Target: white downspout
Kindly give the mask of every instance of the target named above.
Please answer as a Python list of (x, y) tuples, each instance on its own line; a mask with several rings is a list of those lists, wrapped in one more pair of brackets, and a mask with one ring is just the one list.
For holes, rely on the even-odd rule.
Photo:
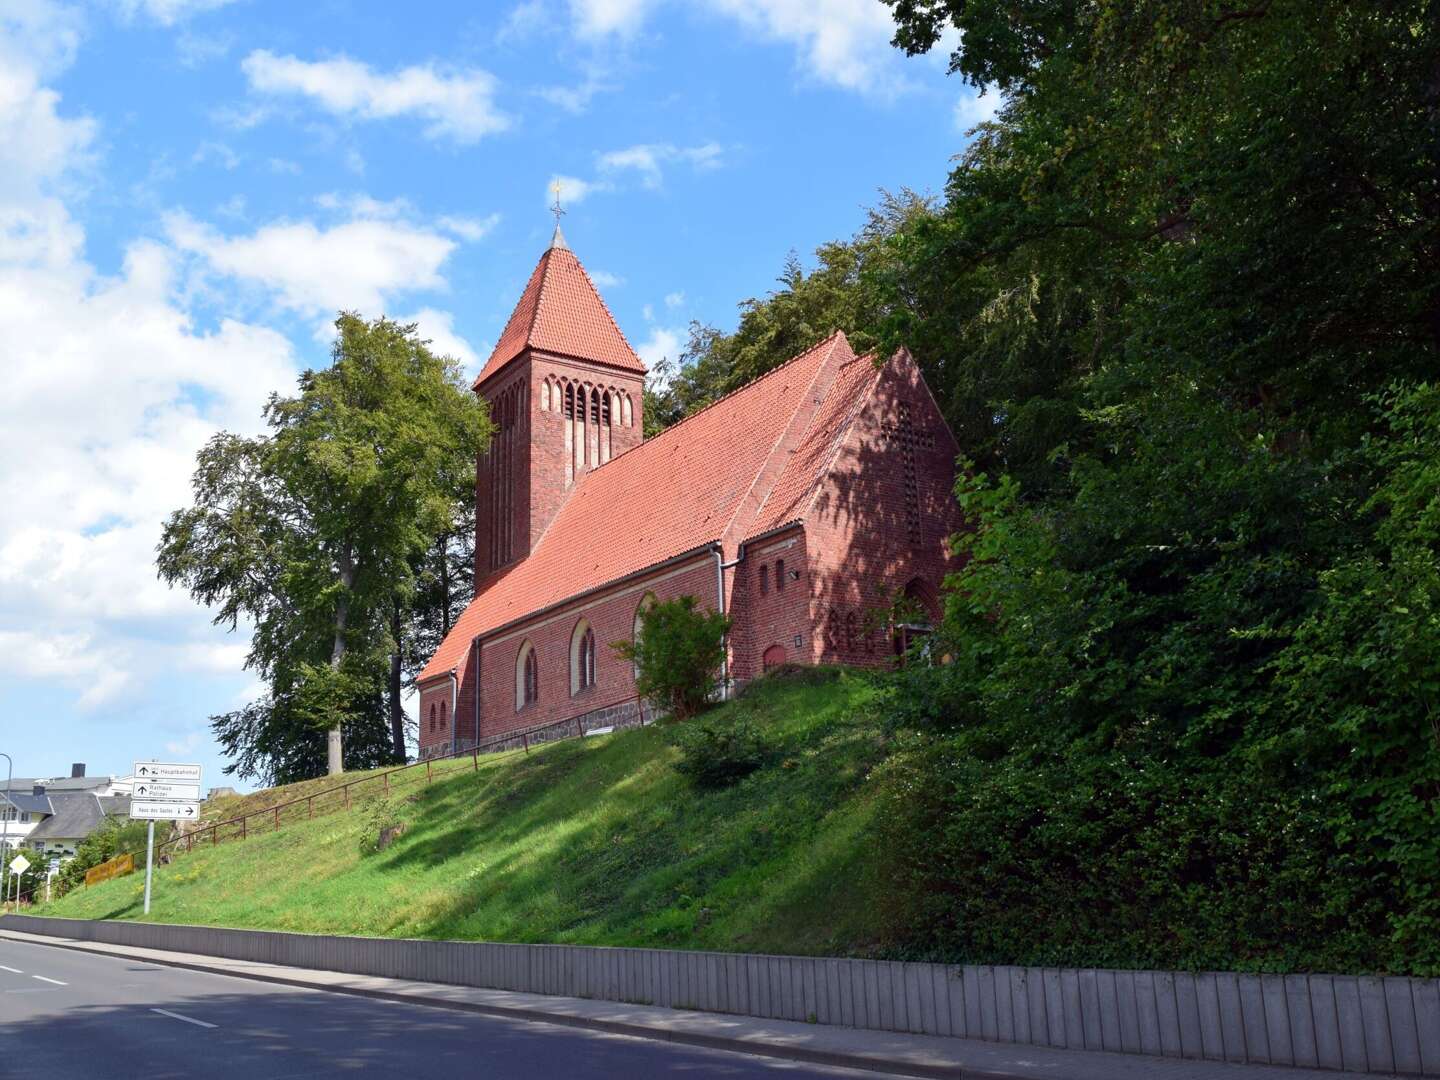
[(458, 719), (457, 715), (458, 697), (458, 679), (455, 668), (452, 668), (449, 673), (452, 691), (450, 707), (450, 722), (452, 730), (452, 742), (451, 757), (458, 751)]

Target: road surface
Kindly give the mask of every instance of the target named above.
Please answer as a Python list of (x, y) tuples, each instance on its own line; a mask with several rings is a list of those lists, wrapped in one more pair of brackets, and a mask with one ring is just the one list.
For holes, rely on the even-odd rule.
[(167, 967), (136, 960), (0, 939), (0, 1078), (139, 1080), (278, 1080), (288, 1078), (381, 1076), (500, 1080), (680, 1077), (757, 1078), (872, 1077), (876, 1075), (458, 1011), (378, 1000)]

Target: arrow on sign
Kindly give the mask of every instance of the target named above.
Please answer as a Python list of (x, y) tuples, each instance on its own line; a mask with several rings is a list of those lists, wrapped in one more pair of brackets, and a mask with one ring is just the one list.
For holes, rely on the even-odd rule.
[(139, 775), (146, 776), (151, 775), (150, 771), (147, 767), (142, 765), (138, 771)]

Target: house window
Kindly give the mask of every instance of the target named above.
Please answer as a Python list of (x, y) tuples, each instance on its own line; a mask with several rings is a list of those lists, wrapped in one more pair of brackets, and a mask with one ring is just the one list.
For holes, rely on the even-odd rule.
[(769, 591), (769, 564), (762, 564), (760, 568), (760, 595), (768, 595)]
[(538, 701), (538, 658), (533, 644), (526, 640), (522, 645), (517, 655), (516, 670), (515, 698), (517, 712)]
[(783, 559), (776, 560), (776, 591), (783, 591), (785, 587), (785, 564)]
[(441, 701), (440, 705), (439, 724), (439, 729), (442, 734), (447, 728), (447, 702)]
[(571, 689), (572, 695), (594, 686), (596, 677), (595, 636), (592, 627), (583, 618), (576, 626), (572, 634), (571, 649)]

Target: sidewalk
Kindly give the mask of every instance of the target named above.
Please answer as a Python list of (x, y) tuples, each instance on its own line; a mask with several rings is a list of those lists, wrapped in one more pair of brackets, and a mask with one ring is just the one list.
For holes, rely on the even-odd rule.
[(1336, 1075), (1331, 1071), (1222, 1063), (1036, 1047), (828, 1026), (354, 975), (242, 961), (202, 955), (86, 942), (0, 930), (3, 938), (293, 986), (591, 1029), (624, 1035), (894, 1075), (992, 1080), (1300, 1080)]

